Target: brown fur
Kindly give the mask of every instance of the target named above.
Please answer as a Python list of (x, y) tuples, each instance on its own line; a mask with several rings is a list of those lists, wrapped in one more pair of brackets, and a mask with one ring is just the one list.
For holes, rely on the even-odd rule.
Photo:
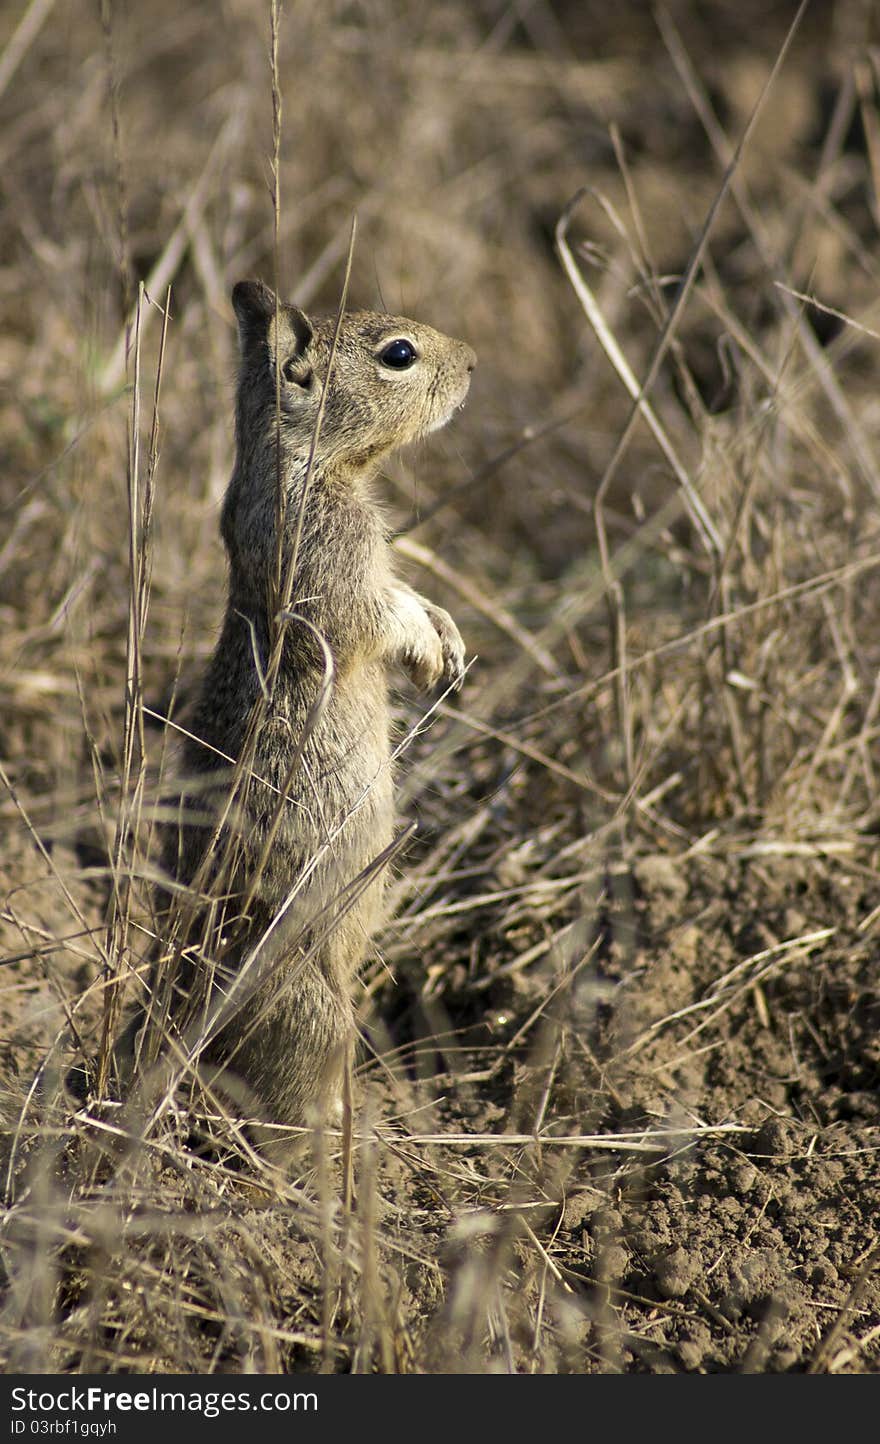
[[(393, 807), (387, 692), (388, 667), (402, 666), (421, 687), (461, 683), (464, 649), (453, 619), (395, 578), (386, 528), (370, 482), (378, 462), (393, 450), (444, 424), (465, 398), (476, 357), (469, 347), (413, 321), (367, 312), (348, 314), (341, 320), (319, 436), (306, 489), (321, 396), (329, 365), (336, 318), (308, 319), (257, 282), (245, 282), (233, 290), (241, 353), (236, 412), (236, 457), (220, 524), (229, 559), (229, 602), (185, 752), (178, 827), (168, 828), (164, 860), (168, 874), (191, 893), (169, 911), (179, 917), (171, 964), (154, 970), (151, 1016), (186, 1042), (209, 1033), (200, 1056), (234, 1090), (239, 1079), (264, 1118), (296, 1126), (338, 1107), (345, 1056), (353, 1038), (352, 982), (382, 914), (383, 868), (376, 862), (392, 840)], [(296, 547), (288, 621), (275, 675), (272, 664), (277, 612)], [(394, 339), (406, 338), (419, 354), (414, 366), (399, 371), (384, 365), (378, 354)], [(224, 757), (242, 761), (245, 774), (230, 805), (231, 767)], [(279, 592), (277, 534), (279, 474), (284, 502)], [(276, 352), (281, 371), (279, 453), (276, 402)], [(127, 1032), (131, 1052), (143, 1015)], [(333, 662), (329, 690), (325, 642)]]

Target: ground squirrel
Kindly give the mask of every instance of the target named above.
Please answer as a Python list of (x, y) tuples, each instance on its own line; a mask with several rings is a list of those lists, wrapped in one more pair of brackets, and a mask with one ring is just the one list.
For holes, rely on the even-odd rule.
[[(183, 754), (177, 823), (166, 829), (164, 860), (177, 900), (177, 941), (166, 945), (164, 997), (160, 998), (161, 967), (153, 971), (153, 1056), (172, 1033), (185, 1043), (208, 1032), (200, 1065), (244, 1090), (264, 1118), (294, 1126), (338, 1111), (346, 1054), (355, 1034), (351, 985), (382, 914), (383, 854), (392, 842), (393, 808), (387, 689), (389, 667), (401, 666), (420, 687), (462, 682), (463, 642), (451, 617), (395, 577), (387, 527), (371, 483), (378, 461), (396, 449), (444, 425), (466, 397), (476, 358), (470, 347), (411, 320), (366, 311), (311, 319), (257, 281), (245, 281), (232, 291), (240, 344), (235, 464), (222, 509), (221, 530), (230, 563), (227, 611)], [(143, 1014), (128, 1031), (131, 1048), (144, 1058)], [(277, 610), (287, 604), (288, 622), (272, 666)], [(231, 806), (229, 758), (246, 762)]]

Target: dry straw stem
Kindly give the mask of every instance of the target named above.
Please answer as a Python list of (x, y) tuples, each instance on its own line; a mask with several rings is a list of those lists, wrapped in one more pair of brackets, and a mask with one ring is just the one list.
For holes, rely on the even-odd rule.
[(808, 1367), (807, 1373), (833, 1372), (837, 1356), (832, 1358), (833, 1352), (842, 1339), (847, 1325), (858, 1309), (872, 1275), (880, 1263), (880, 1243), (869, 1249), (859, 1268), (845, 1303), (827, 1332), (819, 1341)]
[[(847, 430), (860, 470), (875, 497), (880, 496), (880, 479), (870, 445), (805, 317), (783, 292), (782, 298), (786, 313), (793, 326), (813, 372), (841, 423)], [(688, 58), (681, 40), (668, 12), (661, 6), (658, 10), (658, 22), (669, 52), (720, 161), (731, 170), (730, 143), (717, 119)], [(781, 265), (774, 252), (758, 209), (751, 200), (747, 187), (735, 174), (730, 173), (731, 191), (769, 274), (778, 275)], [(802, 1), (774, 70), (775, 75), (805, 12), (809, 0)]]
[[(233, 106), (211, 149), (202, 171), (190, 193), (180, 219), (142, 287), (147, 296), (158, 296), (168, 291), (186, 255), (211, 196), (213, 187), (224, 163), (233, 149), (240, 133), (240, 120)], [(116, 391), (125, 376), (131, 336), (136, 325), (142, 326), (145, 335), (153, 312), (129, 317), (101, 373), (99, 385), (102, 392), (109, 395)], [(137, 303), (140, 314), (140, 298)]]
[[(843, 585), (880, 567), (880, 552), (837, 567), (748, 603), (739, 604), (724, 614), (711, 618), (684, 634), (633, 658), (628, 665), (630, 672), (691, 647), (730, 623), (743, 620), (786, 602), (807, 598), (819, 597), (828, 590)], [(618, 669), (611, 668), (599, 677), (519, 720), (521, 725), (540, 720), (563, 707), (593, 696), (617, 678)]]
[[(575, 262), (567, 239), (572, 219), (584, 195), (595, 193), (586, 188), (569, 203), (556, 225), (556, 244), (563, 266), (594, 332), (633, 400), (633, 408), (602, 475), (593, 503), (600, 562), (607, 592), (618, 705), (618, 719), (623, 737), (627, 787), (632, 787), (634, 770), (632, 724), (627, 687), (626, 622), (622, 588), (611, 570), (605, 509), (608, 492), (640, 419), (646, 422), (674, 473), (694, 524), (717, 567), (724, 547), (717, 530), (647, 398), (655, 382), (685, 310), (721, 207), (735, 181), (738, 167), (802, 19), (808, 0), (802, 0), (785, 40), (741, 138), (729, 162), (679, 286), (674, 303), (659, 338), (643, 383), (639, 384), (603, 316), (600, 307)], [(601, 196), (596, 197), (606, 210), (610, 209)]]
[[(128, 459), (129, 546), (129, 595), (122, 764), (115, 851), (112, 867), (113, 897), (108, 929), (111, 940), (111, 955), (122, 963), (128, 953), (133, 897), (133, 879), (139, 870), (138, 849), (147, 765), (143, 710), (143, 648), (149, 601), (154, 483), (158, 459), (160, 398), (170, 312), (170, 286), (166, 295), (156, 370), (146, 474), (141, 478), (141, 322), (146, 294), (141, 284), (136, 307), (132, 354), (133, 370)], [(120, 1016), (121, 994), (111, 974), (103, 995), (104, 1013), (95, 1089), (99, 1099), (104, 1095), (111, 1065), (112, 1045)], [(117, 971), (116, 982), (124, 981)]]
[(748, 990), (758, 985), (778, 967), (793, 963), (807, 957), (822, 944), (833, 938), (837, 929), (827, 928), (796, 938), (790, 939), (763, 950), (744, 960), (714, 982), (708, 996), (656, 1020), (646, 1032), (632, 1042), (625, 1051), (628, 1056), (633, 1055), (655, 1038), (658, 1033), (683, 1018), (711, 1010), (711, 1014), (679, 1040), (687, 1044), (708, 1028), (716, 1025), (722, 1013), (730, 1008)]
[(28, 51), (36, 39), (54, 7), (55, 0), (31, 0), (17, 26), (0, 55), (0, 97), (5, 92)]
[[(291, 615), (293, 592), (305, 514), (325, 412), (327, 396), (332, 380), (340, 328), (347, 304), (357, 232), (357, 217), (352, 215), (345, 271), (337, 309), (325, 376), (323, 380), (293, 534), (289, 557), (284, 558), (284, 567), (279, 595), (280, 608), (275, 618), (279, 625), (274, 652), (267, 669), (270, 685), (280, 663), (287, 621)], [(285, 521), (282, 508), (278, 524), (279, 546), (283, 538)], [(276, 425), (280, 457), (280, 410), (276, 410)], [(280, 386), (279, 374), (280, 356), (276, 353), (276, 388)], [(280, 409), (280, 393), (276, 390), (276, 407)], [(276, 290), (276, 307), (279, 301)]]

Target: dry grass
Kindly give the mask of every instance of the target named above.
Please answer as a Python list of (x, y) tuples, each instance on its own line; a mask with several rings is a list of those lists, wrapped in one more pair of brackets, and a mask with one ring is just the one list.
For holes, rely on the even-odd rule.
[[(861, 0), (795, 5), (604, 7), (587, 2), (271, 5), (254, 0), (132, 6), (34, 1), (0, 23), (0, 306), (0, 449), (0, 764), (4, 1257), (0, 1350), (8, 1370), (310, 1371), (865, 1370), (876, 1367), (880, 1302), (875, 1272), (880, 1000), (875, 972), (880, 566), (877, 249), (880, 184), (880, 34)], [(161, 788), (220, 614), (225, 572), (216, 519), (231, 460), (232, 282), (262, 273), (308, 309), (338, 306), (355, 213), (351, 299), (418, 316), (472, 342), (481, 358), (467, 412), (422, 452), (393, 464), (387, 478), (403, 568), (455, 614), (475, 661), (463, 694), (424, 714), (400, 696), (400, 813), (420, 826), (395, 868), (392, 916), (364, 973), (352, 1137), (326, 1136), (309, 1176), (279, 1178), (222, 1112), (199, 1121), (216, 1139), (211, 1154), (192, 1147), (193, 1118), (169, 1090), (152, 1106), (121, 1108), (108, 1090), (107, 1047), (151, 945), (154, 830)], [(100, 1102), (75, 1113), (60, 1080), (80, 1056), (101, 1060)], [(810, 1244), (794, 1196), (831, 1242)]]

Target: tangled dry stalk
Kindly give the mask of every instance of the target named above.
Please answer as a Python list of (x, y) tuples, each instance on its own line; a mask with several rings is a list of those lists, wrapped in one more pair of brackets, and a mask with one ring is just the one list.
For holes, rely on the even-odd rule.
[[(863, 0), (822, 5), (609, 7), (585, 2), (273, 5), (251, 0), (131, 7), (33, 0), (0, 24), (1, 367), (0, 502), (0, 758), (4, 1264), (0, 1346), (6, 1369), (44, 1371), (870, 1371), (880, 1346), (877, 925), (880, 546), (877, 251), (880, 181), (880, 35)], [(455, 613), (475, 659), (464, 692), (423, 713), (407, 693), (398, 699), (401, 833), (389, 921), (360, 983), (361, 1042), (347, 1136), (325, 1135), (310, 1175), (281, 1177), (210, 1095), (188, 1106), (175, 1086), (124, 1107), (114, 1096), (108, 1046), (154, 946), (155, 830), (175, 749), (219, 616), (224, 578), (216, 518), (231, 459), (231, 282), (260, 272), (303, 305), (337, 306), (354, 213), (360, 226), (349, 286), (357, 302), (416, 315), (472, 342), (481, 357), (469, 407), (454, 429), (388, 472), (401, 563)], [(78, 1109), (62, 1086), (71, 1061), (98, 1061), (95, 1095)]]

